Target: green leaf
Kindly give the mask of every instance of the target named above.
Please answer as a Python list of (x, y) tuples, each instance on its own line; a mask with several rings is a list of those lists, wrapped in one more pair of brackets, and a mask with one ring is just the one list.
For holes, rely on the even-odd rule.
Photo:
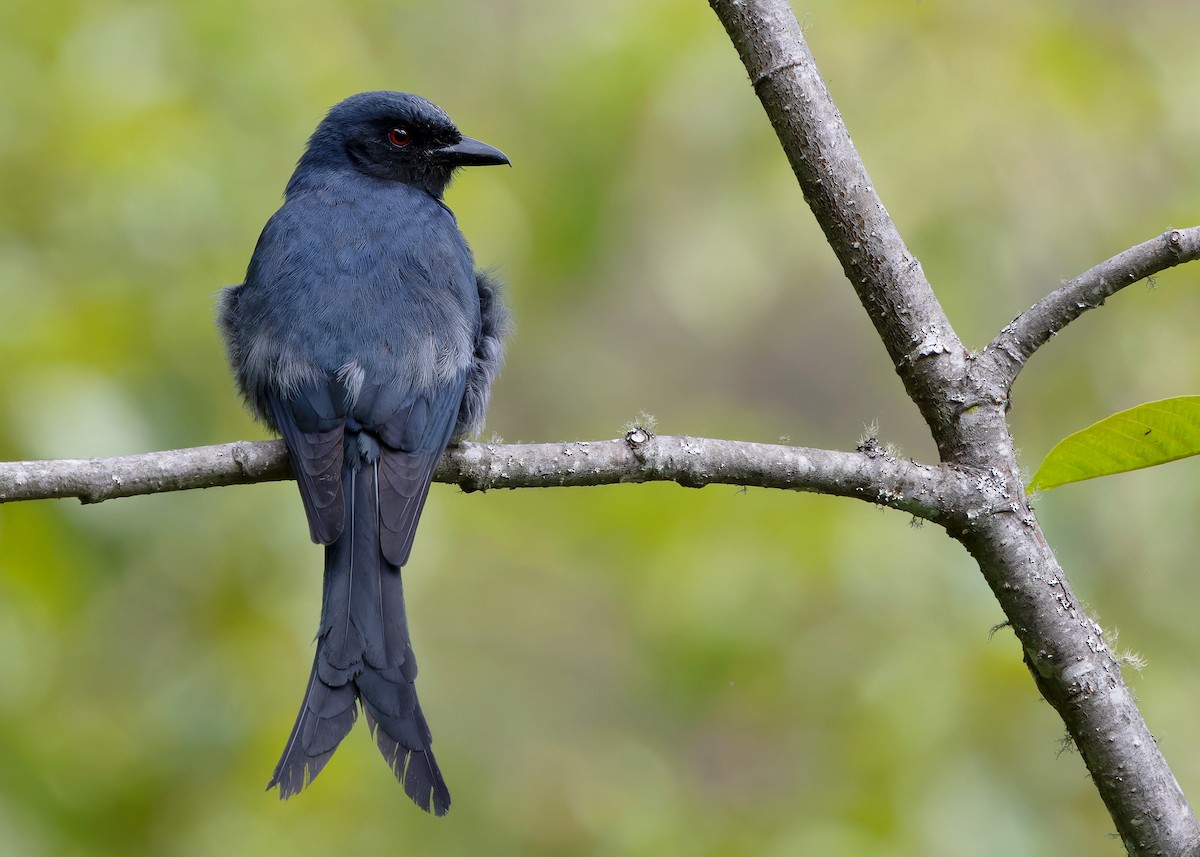
[(1186, 396), (1146, 403), (1112, 415), (1060, 441), (1047, 455), (1027, 488), (1027, 493), (1054, 488), (1066, 484), (1166, 463), (1200, 453), (1200, 396)]

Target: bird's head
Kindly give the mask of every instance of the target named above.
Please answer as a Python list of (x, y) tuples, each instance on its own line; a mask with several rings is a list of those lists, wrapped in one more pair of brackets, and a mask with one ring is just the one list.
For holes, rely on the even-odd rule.
[(293, 183), (307, 170), (334, 169), (351, 169), (376, 178), (406, 183), (422, 187), (439, 199), (456, 169), (465, 166), (510, 164), (509, 159), (499, 150), (480, 141), (464, 137), (442, 109), (426, 99), (407, 93), (378, 91), (356, 94), (335, 105), (316, 129), (300, 162)]

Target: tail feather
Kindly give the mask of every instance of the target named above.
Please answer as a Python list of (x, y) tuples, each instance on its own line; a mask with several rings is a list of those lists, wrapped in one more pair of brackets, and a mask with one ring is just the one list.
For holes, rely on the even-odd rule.
[(423, 809), (443, 816), (450, 806), (450, 795), (431, 751), (432, 737), (418, 702), (414, 682), (418, 671), (409, 640), (400, 568), (388, 560), (381, 538), (389, 525), (381, 519), (380, 509), (396, 498), (387, 479), (380, 480), (376, 464), (359, 469), (347, 466), (343, 473), (346, 508), (346, 523), (338, 540), (327, 547), (322, 620), (312, 672), (303, 705), (268, 788), (279, 786), (281, 799), (298, 793), (316, 777), (356, 720), (359, 702), (380, 750), (410, 798)]
[(282, 755), (267, 786), (268, 790), (278, 785), (281, 799), (286, 799), (302, 790), (319, 774), (344, 736), (350, 731), (357, 716), (356, 694), (351, 684), (332, 687), (323, 682), (317, 673), (321, 654), (317, 652), (305, 698)]
[(417, 705), (417, 698), (413, 685), (404, 680), (399, 682), (389, 678), (369, 666), (355, 679), (361, 696), (382, 716), (393, 718), (411, 718)]
[[(415, 711), (415, 718), (406, 718), (394, 721), (376, 719), (371, 705), (365, 705), (364, 710), (365, 716), (381, 752), (408, 795), (418, 807), (437, 816), (445, 815), (451, 803), (450, 794), (429, 745), (430, 739), (428, 727), (418, 705)], [(402, 736), (399, 741), (393, 736), (402, 726), (404, 731), (415, 730), (414, 734)], [(414, 749), (410, 740), (424, 738), (421, 744), (428, 749), (422, 750)]]
[(347, 481), (348, 495), (346, 503), (347, 518), (342, 534), (337, 541), (326, 548), (325, 573), (321, 626), (318, 633), (318, 660), (323, 678), (333, 684), (343, 684), (355, 674), (364, 647), (356, 623), (352, 621), (355, 576), (352, 570), (357, 563), (356, 550), (363, 539), (358, 532), (356, 508), (358, 497), (353, 489), (357, 474), (351, 470)]
[(355, 694), (351, 686), (344, 686), (329, 696), (343, 697), (344, 706), (327, 716), (320, 716), (314, 712), (311, 700), (306, 707), (310, 714), (301, 733), (301, 745), (309, 757), (327, 756), (332, 753), (351, 728), (356, 719)]

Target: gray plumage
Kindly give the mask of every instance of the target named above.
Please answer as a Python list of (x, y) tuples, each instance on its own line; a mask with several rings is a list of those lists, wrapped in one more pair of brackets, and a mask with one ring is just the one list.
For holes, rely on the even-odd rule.
[(284, 205), (266, 224), (248, 267), (245, 283), (223, 290), (217, 318), (239, 386), (255, 414), (284, 437), (314, 541), (326, 546), (324, 593), (317, 648), (304, 702), (270, 783), (285, 799), (311, 783), (353, 725), (360, 703), (380, 749), (414, 803), (439, 815), (446, 813), (451, 799), (431, 749), (431, 735), (415, 694), (416, 665), (409, 638), (400, 571), (408, 558), (433, 469), (449, 442), (480, 430), (492, 383), (499, 370), (508, 318), (493, 277), (479, 271), (442, 195), (456, 167), (509, 162), (499, 150), (462, 136), (442, 109), (416, 96), (388, 91), (356, 94), (334, 107), (312, 136), (286, 191)]

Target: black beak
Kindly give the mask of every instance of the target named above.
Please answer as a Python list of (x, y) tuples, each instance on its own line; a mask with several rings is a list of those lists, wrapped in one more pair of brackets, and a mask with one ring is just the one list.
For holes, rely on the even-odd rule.
[(481, 141), (464, 136), (459, 142), (434, 150), (428, 154), (436, 161), (454, 167), (489, 165), (511, 164), (507, 156), (499, 150)]

